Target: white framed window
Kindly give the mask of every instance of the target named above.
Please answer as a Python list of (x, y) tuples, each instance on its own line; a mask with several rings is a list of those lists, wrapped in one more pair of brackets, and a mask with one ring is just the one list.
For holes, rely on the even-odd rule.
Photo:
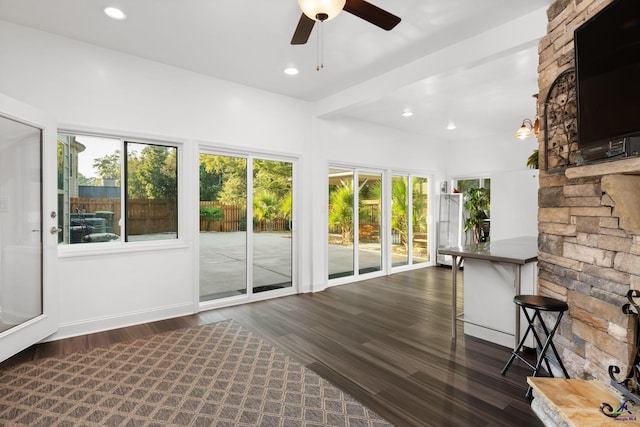
[(58, 136), (58, 207), (59, 245), (123, 243), (163, 240), (176, 240), (178, 236), (178, 163), (179, 145), (159, 141), (137, 140), (132, 138), (61, 132)]

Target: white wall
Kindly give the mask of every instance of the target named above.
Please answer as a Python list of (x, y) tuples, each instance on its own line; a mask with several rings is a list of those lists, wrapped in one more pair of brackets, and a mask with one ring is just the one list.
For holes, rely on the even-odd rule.
[(351, 163), (362, 164), (394, 169), (422, 171), (443, 171), (442, 156), (446, 154), (446, 145), (441, 141), (428, 141), (421, 135), (403, 132), (366, 122), (349, 119), (335, 119), (333, 120), (324, 120), (325, 125), (322, 129), (323, 137), (324, 157), (331, 162), (346, 161)]
[(520, 123), (514, 123), (512, 134), (496, 135), (490, 138), (479, 139), (462, 142), (451, 143), (445, 156), (447, 175), (451, 177), (480, 176), (502, 171), (526, 170), (526, 160), (539, 145), (534, 137), (523, 140), (514, 138), (515, 133), (519, 127)]
[[(325, 288), (326, 174), (328, 161), (342, 161), (366, 166), (393, 168), (433, 174), (442, 180), (444, 173), (437, 143), (423, 141), (421, 137), (362, 122), (314, 120), (312, 104), (208, 77), (42, 32), (0, 21), (0, 92), (55, 115), (61, 127), (69, 130), (94, 131), (126, 136), (156, 137), (184, 144), (185, 165), (197, 163), (198, 144), (242, 150), (282, 154), (299, 158), (301, 191), (300, 215), (296, 231), (301, 238), (299, 288), (302, 292), (317, 291)], [(190, 313), (197, 310), (196, 260), (197, 228), (197, 167), (192, 167), (183, 177), (185, 203), (189, 209), (181, 214), (185, 220), (181, 239), (175, 246), (123, 252), (105, 251), (78, 254), (60, 249), (61, 325), (54, 339)]]
[(311, 104), (205, 76), (42, 32), (0, 21), (0, 90), (7, 95), (44, 110), (55, 113), (60, 124), (156, 135), (210, 141), (234, 145), (302, 154), (305, 143), (310, 134)]
[[(309, 157), (311, 126), (311, 104), (207, 77), (182, 70), (0, 21), (0, 92), (55, 115), (62, 128), (101, 131), (118, 135), (157, 137), (184, 143), (184, 160), (197, 159), (197, 141), (213, 145), (285, 154), (302, 158)], [(187, 211), (180, 245), (160, 250), (94, 253), (81, 256), (65, 254), (60, 258), (61, 324), (57, 337), (67, 336), (189, 313), (196, 309), (197, 300), (194, 265), (197, 225)], [(185, 202), (197, 212), (197, 168), (191, 168), (183, 177)], [(310, 283), (308, 266), (301, 269), (301, 282)], [(301, 178), (304, 185), (310, 181), (303, 169)], [(309, 263), (310, 256), (303, 257), (303, 263)]]
[[(400, 131), (366, 122), (350, 119), (315, 120), (314, 132), (319, 142), (317, 149), (313, 186), (313, 193), (318, 196), (314, 204), (312, 227), (313, 238), (311, 249), (314, 256), (314, 269), (312, 273), (314, 289), (324, 289), (327, 285), (326, 235), (327, 231), (326, 220), (328, 207), (326, 173), (329, 164), (342, 164), (373, 168), (385, 171), (389, 174), (398, 171), (425, 175), (432, 179), (429, 194), (436, 194), (437, 183), (446, 178), (442, 161), (444, 144), (440, 141), (427, 141), (424, 136)], [(431, 197), (431, 212), (437, 212), (436, 197)], [(435, 239), (431, 239), (430, 253), (435, 254)], [(433, 217), (430, 225), (432, 231), (437, 218)]]
[(522, 236), (537, 236), (537, 208), (539, 181), (538, 171), (529, 169), (526, 165), (527, 159), (539, 145), (534, 137), (523, 140), (516, 139), (513, 135), (519, 126), (517, 122), (511, 135), (497, 135), (493, 138), (452, 144), (446, 156), (448, 176), (457, 178), (476, 177), (491, 177), (491, 225), (490, 240), (499, 240)]
[(494, 173), (491, 178), (491, 231), (490, 235), (492, 240), (500, 240), (525, 236), (538, 236), (538, 205), (539, 171), (529, 169)]
[[(126, 136), (156, 137), (184, 144), (185, 165), (197, 163), (198, 144), (234, 149), (287, 155), (299, 158), (301, 187), (297, 233), (300, 237), (299, 258), (299, 289), (303, 292), (323, 290), (326, 286), (326, 172), (329, 163), (338, 162), (393, 171), (407, 171), (432, 177), (431, 195), (437, 194), (440, 182), (447, 177), (514, 169), (514, 165), (524, 165), (534, 145), (510, 138), (450, 144), (360, 121), (341, 119), (313, 120), (314, 104), (219, 80), (42, 32), (0, 21), (0, 92), (55, 115), (61, 127), (79, 131), (88, 130)], [(104, 251), (80, 256), (60, 251), (61, 323), (57, 338), (190, 313), (197, 310), (196, 260), (197, 228), (197, 167), (187, 170), (181, 181), (187, 209), (181, 216), (185, 219), (181, 242), (168, 248), (138, 250), (125, 253)], [(433, 196), (432, 212), (438, 212)]]

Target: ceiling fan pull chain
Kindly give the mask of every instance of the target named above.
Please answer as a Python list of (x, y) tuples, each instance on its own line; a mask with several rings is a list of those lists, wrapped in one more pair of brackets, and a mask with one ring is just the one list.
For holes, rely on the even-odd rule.
[(317, 36), (318, 51), (317, 52), (317, 71), (318, 71), (324, 67), (323, 62), (323, 22), (321, 19), (319, 22)]

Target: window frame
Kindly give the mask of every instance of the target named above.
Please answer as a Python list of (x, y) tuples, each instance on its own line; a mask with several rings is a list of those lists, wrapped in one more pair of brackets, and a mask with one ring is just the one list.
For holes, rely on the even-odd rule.
[[(120, 159), (120, 201), (121, 231), (118, 240), (103, 242), (96, 242), (89, 244), (66, 244), (58, 243), (58, 254), (60, 258), (69, 257), (99, 255), (103, 254), (157, 250), (163, 250), (187, 247), (186, 237), (188, 234), (187, 225), (185, 221), (185, 177), (186, 141), (177, 139), (171, 139), (159, 137), (138, 136), (122, 133), (106, 133), (60, 127), (57, 131), (57, 135), (83, 136), (114, 139), (119, 141)], [(177, 206), (177, 223), (176, 238), (168, 239), (136, 241), (126, 241), (126, 165), (125, 158), (126, 154), (125, 147), (127, 143), (176, 148)], [(69, 198), (69, 190), (67, 187), (65, 196), (67, 203)], [(64, 212), (58, 212), (59, 215), (64, 215)]]

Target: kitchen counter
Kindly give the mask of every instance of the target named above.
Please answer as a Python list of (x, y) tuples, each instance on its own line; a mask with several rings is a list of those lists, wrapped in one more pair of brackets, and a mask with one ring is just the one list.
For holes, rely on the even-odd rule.
[(521, 237), (490, 242), (446, 248), (437, 249), (439, 253), (446, 255), (500, 262), (505, 262), (515, 264), (524, 264), (530, 262), (537, 261), (537, 238), (529, 236)]
[[(521, 293), (536, 294), (535, 286), (537, 271), (537, 237), (524, 236), (515, 238), (457, 247), (439, 248), (438, 253), (452, 256), (452, 337), (456, 339), (456, 328), (458, 319), (465, 322), (465, 333), (495, 342), (506, 346), (506, 340), (514, 340), (514, 347), (519, 341), (521, 330), (519, 308), (513, 302), (513, 297)], [(463, 314), (457, 314), (457, 273), (464, 258), (465, 309)]]

